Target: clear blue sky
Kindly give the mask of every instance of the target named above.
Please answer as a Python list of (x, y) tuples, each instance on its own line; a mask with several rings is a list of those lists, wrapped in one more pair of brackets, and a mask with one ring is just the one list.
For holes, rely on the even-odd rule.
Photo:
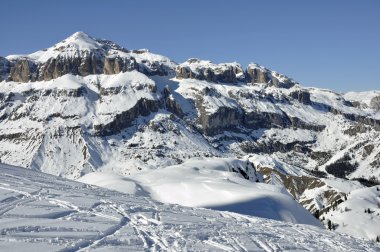
[(167, 56), (177, 62), (182, 62), (191, 57), (213, 60), (215, 63), (236, 61), (245, 66), (250, 62), (256, 62), (294, 78), (305, 86), (314, 86), (332, 89), (338, 91), (380, 89), (380, 0), (318, 0), (313, 1), (301, 0), (263, 0), (259, 1), (249, 0), (195, 0), (191, 1), (173, 0), (137, 0), (133, 1), (67, 0), (63, 1), (47, 0), (34, 1), (28, 0), (2, 0), (0, 4), (1, 12), (0, 55), (30, 53), (52, 45), (77, 31), (85, 31), (94, 37), (110, 39), (129, 49), (147, 48), (154, 52)]

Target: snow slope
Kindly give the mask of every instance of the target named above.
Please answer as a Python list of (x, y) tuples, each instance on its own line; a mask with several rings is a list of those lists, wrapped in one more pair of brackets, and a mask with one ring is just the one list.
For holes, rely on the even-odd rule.
[[(0, 57), (0, 161), (4, 163), (32, 169), (67, 178), (76, 179), (86, 174), (99, 171), (108, 173), (96, 178), (94, 183), (139, 195), (148, 195), (164, 202), (180, 203), (189, 206), (200, 206), (225, 209), (284, 220), (299, 222), (294, 214), (245, 212), (263, 196), (275, 199), (274, 205), (283, 207), (288, 213), (292, 206), (278, 187), (267, 187), (263, 185), (253, 185), (224, 170), (208, 169), (197, 170), (190, 166), (176, 166), (194, 158), (247, 158), (258, 168), (270, 167), (286, 175), (326, 177), (334, 181), (336, 177), (353, 180), (359, 178), (374, 180), (380, 178), (380, 100), (378, 91), (342, 94), (317, 88), (304, 88), (282, 75), (253, 63), (246, 70), (237, 63), (227, 63), (215, 64), (209, 61), (193, 59), (179, 65), (167, 58), (145, 50), (127, 50), (110, 41), (93, 38), (81, 31), (49, 48), (27, 55)], [(308, 191), (306, 196), (312, 205), (323, 205), (326, 199), (323, 195), (329, 187), (325, 186), (320, 190)], [(186, 188), (191, 188), (192, 194), (184, 194)], [(296, 186), (308, 188), (308, 183)], [(163, 171), (150, 171), (163, 168)]]
[(308, 225), (299, 225), (232, 213), (205, 209), (181, 207), (177, 205), (162, 204), (145, 197), (139, 197), (99, 188), (34, 171), (0, 164), (0, 251), (7, 251), (107, 251), (111, 250), (124, 251), (380, 251), (380, 245), (373, 242), (353, 238), (347, 235), (338, 234)]
[(372, 240), (376, 240), (376, 236), (380, 236), (380, 185), (367, 188), (362, 188), (350, 191), (347, 196), (347, 200), (338, 205), (335, 210), (331, 211), (324, 215), (326, 220), (331, 220), (335, 228), (338, 232), (347, 233), (354, 236), (366, 238)]
[[(321, 223), (317, 220), (291, 197), (284, 187), (255, 182), (259, 175), (255, 174), (250, 174), (250, 182), (237, 172), (232, 172), (232, 168), (246, 170), (247, 161), (232, 159), (207, 159), (205, 160), (190, 160), (180, 165), (176, 165), (154, 170), (150, 170), (124, 177), (115, 175), (104, 174), (100, 172), (90, 173), (80, 178), (79, 181), (127, 193), (135, 194), (139, 194), (143, 191), (155, 200), (165, 203), (176, 204), (192, 207), (203, 207), (228, 211), (255, 216), (289, 222), (313, 225), (321, 227)], [(253, 169), (249, 172), (253, 173)]]

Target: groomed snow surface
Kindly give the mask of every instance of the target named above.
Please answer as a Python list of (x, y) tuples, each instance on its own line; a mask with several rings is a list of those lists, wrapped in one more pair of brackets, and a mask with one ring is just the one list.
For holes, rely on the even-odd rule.
[(6, 165), (0, 165), (0, 251), (107, 251), (111, 250), (116, 251), (380, 251), (380, 246), (374, 242), (362, 240), (331, 232), (315, 226), (295, 224), (237, 214), (235, 213), (197, 208), (189, 208), (176, 205), (158, 203), (147, 197), (139, 197), (95, 187), (34, 171)]

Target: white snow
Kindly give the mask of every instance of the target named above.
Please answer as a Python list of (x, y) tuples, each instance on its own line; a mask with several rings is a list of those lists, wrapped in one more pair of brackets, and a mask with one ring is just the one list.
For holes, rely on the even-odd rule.
[(162, 204), (145, 197), (139, 197), (90, 186), (41, 173), (12, 166), (0, 165), (0, 251), (56, 251), (60, 250), (69, 251), (194, 251), (343, 251), (379, 251), (380, 246), (374, 242), (357, 239), (347, 235), (330, 232), (314, 226), (295, 224), (213, 210), (181, 207), (177, 205)]
[(190, 160), (180, 165), (176, 165), (154, 170), (145, 171), (125, 177), (116, 178), (112, 177), (108, 180), (103, 179), (103, 173), (90, 173), (79, 179), (79, 181), (120, 191), (126, 193), (135, 193), (136, 184), (142, 187), (144, 191), (148, 192), (153, 199), (164, 203), (177, 204), (193, 207), (204, 207), (235, 212), (250, 215), (295, 223), (299, 223), (319, 226), (322, 224), (295, 201), (286, 191), (283, 187), (269, 185), (262, 183), (255, 183), (256, 177), (253, 173), (251, 182), (247, 180), (237, 173), (231, 172), (232, 168), (245, 170), (247, 165), (247, 161), (230, 159), (206, 159), (202, 160)]
[(199, 72), (200, 70), (209, 69), (216, 73), (221, 73), (231, 68), (231, 67), (242, 70), (242, 66), (238, 63), (236, 62), (215, 64), (208, 60), (202, 60), (194, 58), (192, 58), (180, 64), (181, 67), (189, 67), (191, 71), (197, 74), (201, 73)]
[(135, 88), (137, 87), (141, 89), (145, 86), (149, 86), (153, 87), (155, 84), (155, 82), (147, 76), (135, 70), (132, 70), (134, 71), (121, 73), (114, 75), (102, 75), (98, 77), (98, 82), (102, 87), (107, 88), (120, 87), (124, 87), (130, 85), (130, 86)]
[[(337, 209), (328, 213), (325, 217), (326, 219), (330, 219), (338, 232), (345, 233), (358, 237), (366, 238), (372, 240), (376, 240), (376, 237), (380, 235), (380, 186), (375, 186), (368, 188), (362, 188), (350, 191), (347, 197), (347, 200), (338, 205)], [(371, 212), (364, 212), (369, 209)]]
[(366, 106), (370, 106), (370, 101), (375, 97), (380, 96), (380, 91), (377, 91), (373, 90), (374, 91), (355, 92), (348, 92), (343, 94), (343, 97), (347, 100), (352, 101), (356, 101), (368, 105)]

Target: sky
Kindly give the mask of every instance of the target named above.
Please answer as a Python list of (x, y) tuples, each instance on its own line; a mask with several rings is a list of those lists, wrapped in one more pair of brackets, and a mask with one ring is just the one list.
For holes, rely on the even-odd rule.
[(190, 1), (178, 0), (123, 0), (67, 0), (63, 1), (53, 0), (1, 0), (1, 8), (0, 57), (12, 54), (27, 54), (51, 46), (78, 31), (83, 31), (94, 37), (109, 39), (128, 49), (146, 48), (155, 53), (164, 55), (179, 63), (191, 58), (207, 59), (217, 63), (238, 61), (245, 67), (252, 61), (293, 78), (304, 86), (312, 86), (331, 89), (340, 92), (353, 91), (380, 90), (380, 81), (378, 76), (380, 72), (380, 1), (376, 0), (235, 0), (194, 0)]

